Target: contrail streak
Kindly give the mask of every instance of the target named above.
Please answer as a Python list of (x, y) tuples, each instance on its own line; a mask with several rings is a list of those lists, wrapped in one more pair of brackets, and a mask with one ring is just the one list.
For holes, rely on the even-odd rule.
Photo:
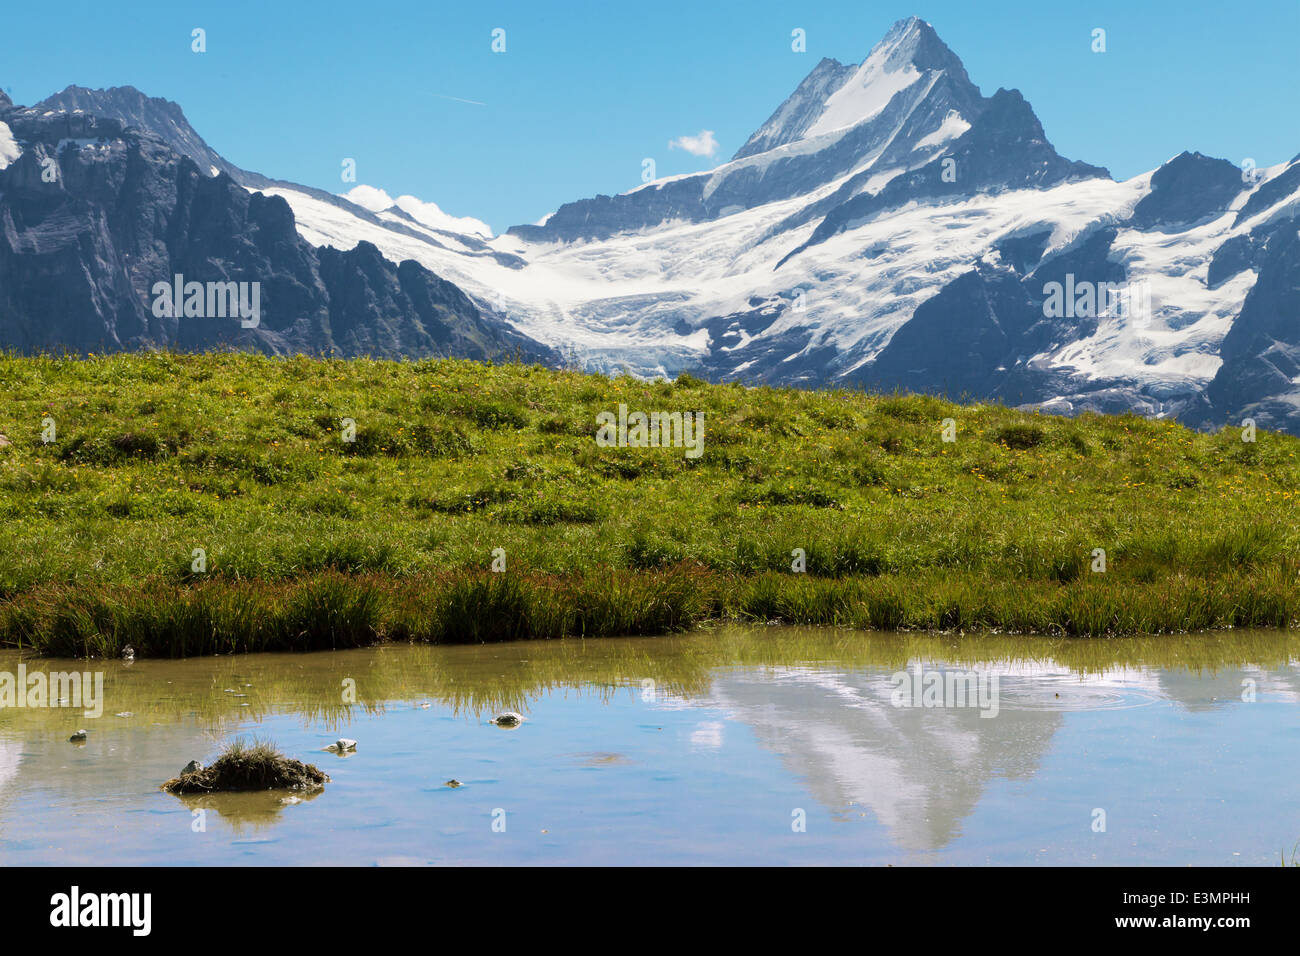
[(485, 106), (486, 104), (482, 102), (438, 93), (432, 93), (429, 95), (444, 99), (479, 106)]

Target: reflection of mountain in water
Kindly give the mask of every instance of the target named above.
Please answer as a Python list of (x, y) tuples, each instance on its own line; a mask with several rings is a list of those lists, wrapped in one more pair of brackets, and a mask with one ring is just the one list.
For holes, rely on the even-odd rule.
[[(762, 746), (779, 755), (787, 768), (804, 779), (813, 797), (836, 813), (856, 807), (870, 811), (902, 848), (916, 851), (943, 848), (957, 836), (963, 819), (973, 811), (988, 783), (995, 778), (1020, 779), (1034, 775), (1067, 711), (1138, 707), (1165, 700), (1194, 711), (1240, 702), (1243, 678), (1255, 678), (1259, 694), (1300, 698), (1300, 675), (1293, 669), (1274, 673), (1254, 668), (1226, 668), (1215, 673), (1120, 668), (1084, 677), (1054, 663), (1012, 662), (993, 671), (999, 675), (1000, 709), (996, 717), (981, 717), (977, 707), (896, 707), (892, 702), (892, 670), (836, 670), (826, 666), (719, 669), (710, 693), (698, 703), (718, 708), (751, 729)], [(925, 670), (939, 670), (941, 665), (925, 663)]]
[(1246, 687), (1243, 682), (1249, 679), (1254, 682), (1254, 691), (1258, 697), (1268, 696), (1293, 702), (1300, 701), (1300, 672), (1293, 668), (1272, 672), (1254, 666), (1201, 672), (1179, 671), (1158, 671), (1156, 681), (1162, 696), (1174, 701), (1189, 711), (1200, 712), (1242, 701)]
[(870, 810), (902, 848), (921, 850), (943, 847), (956, 836), (961, 820), (974, 809), (988, 780), (994, 776), (1023, 777), (1033, 773), (1062, 719), (1059, 713), (1002, 710), (995, 718), (981, 718), (979, 709), (963, 707), (931, 708), (897, 707), (892, 704), (890, 674), (778, 668), (720, 671), (708, 701), (751, 727), (761, 745), (779, 754), (790, 771), (804, 777), (814, 798), (835, 812), (855, 806)]
[(17, 777), (22, 757), (22, 749), (19, 741), (0, 738), (0, 801), (8, 793), (12, 782)]

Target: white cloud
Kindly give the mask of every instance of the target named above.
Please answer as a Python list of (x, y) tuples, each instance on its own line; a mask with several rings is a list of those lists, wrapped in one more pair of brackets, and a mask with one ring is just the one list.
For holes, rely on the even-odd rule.
[(4, 169), (21, 156), (22, 150), (17, 144), (10, 128), (4, 123), (0, 121), (0, 170)]
[(718, 151), (718, 144), (714, 137), (714, 130), (703, 130), (698, 134), (693, 136), (687, 135), (669, 141), (669, 149), (682, 149), (696, 156), (712, 156)]
[(392, 198), (384, 190), (367, 185), (359, 184), (343, 195), (348, 200), (372, 212), (377, 213), (389, 209), (394, 204)]
[(720, 750), (723, 744), (724, 738), (724, 723), (709, 721), (699, 723), (692, 732), (690, 738), (691, 749), (697, 751)]
[(447, 214), (434, 203), (422, 201), (411, 195), (403, 195), (394, 200), (385, 190), (360, 184), (344, 194), (344, 198), (374, 213), (384, 212), (396, 207), (427, 227), (459, 233), (477, 234), (488, 239), (492, 238), (493, 232), (487, 224), (473, 217), (457, 217)]

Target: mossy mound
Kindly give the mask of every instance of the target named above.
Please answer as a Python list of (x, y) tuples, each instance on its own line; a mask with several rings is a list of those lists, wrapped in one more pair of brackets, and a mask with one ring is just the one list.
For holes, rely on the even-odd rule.
[(249, 743), (237, 741), (230, 745), (212, 765), (186, 770), (162, 785), (164, 791), (179, 794), (273, 790), (314, 790), (322, 787), (330, 778), (317, 767), (285, 756), (268, 743)]

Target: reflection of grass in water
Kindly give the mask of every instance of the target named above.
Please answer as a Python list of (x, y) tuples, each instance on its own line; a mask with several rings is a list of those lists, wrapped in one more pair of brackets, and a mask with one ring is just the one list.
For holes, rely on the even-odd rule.
[[(412, 706), (428, 699), (459, 714), (476, 717), (502, 710), (527, 711), (530, 701), (552, 690), (573, 688), (607, 701), (624, 686), (640, 688), (642, 679), (653, 679), (659, 692), (686, 695), (707, 688), (707, 669), (714, 658), (694, 642), (663, 644), (639, 640), (535, 642), (479, 647), (432, 647), (421, 645), (393, 645), (329, 654), (261, 654), (238, 657), (193, 658), (181, 661), (147, 660), (131, 664), (30, 659), (28, 669), (104, 670), (105, 720), (124, 710), (133, 711), (135, 723), (192, 717), (218, 735), (228, 723), (259, 722), (275, 713), (295, 713), (307, 724), (332, 729), (346, 725), (358, 712), (377, 716), (397, 705)], [(58, 710), (0, 709), (0, 722), (45, 724)], [(18, 654), (6, 651), (0, 654), (0, 670), (16, 668)]]
[[(641, 694), (644, 681), (652, 681), (656, 696), (694, 697), (708, 692), (712, 669), (733, 665), (768, 667), (800, 666), (897, 671), (913, 660), (943, 661), (958, 667), (995, 669), (1016, 662), (1054, 663), (1086, 675), (1110, 669), (1147, 667), (1198, 673), (1253, 666), (1272, 671), (1300, 658), (1300, 633), (1284, 631), (1224, 631), (1195, 637), (1154, 637), (1113, 640), (996, 635), (965, 637), (903, 633), (891, 634), (808, 628), (722, 626), (689, 636), (595, 641), (572, 640), (455, 647), (395, 645), (329, 654), (269, 654), (167, 661), (149, 660), (126, 666), (116, 662), (29, 661), (29, 668), (105, 670), (105, 720), (120, 711), (133, 711), (135, 722), (170, 721), (192, 716), (218, 734), (228, 723), (259, 722), (275, 713), (298, 714), (306, 724), (332, 729), (347, 724), (356, 713), (379, 714), (394, 706), (415, 706), (427, 699), (460, 715), (475, 717), (505, 709), (527, 713), (532, 700), (556, 690), (574, 690), (606, 701), (618, 693)], [(0, 721), (12, 726), (45, 725), (60, 710), (0, 709)], [(17, 654), (0, 653), (0, 669), (14, 670)], [(347, 698), (348, 682), (355, 682), (355, 702)], [(249, 695), (244, 699), (225, 692), (227, 688)]]
[(1155, 669), (1214, 673), (1221, 669), (1250, 666), (1273, 670), (1300, 659), (1300, 634), (1294, 631), (1234, 630), (1187, 636), (1153, 636), (1119, 639), (998, 635), (938, 635), (901, 632), (890, 634), (795, 628), (775, 628), (748, 633), (742, 629), (720, 628), (715, 652), (737, 664), (784, 666), (792, 663), (823, 661), (834, 667), (877, 667), (895, 670), (916, 659), (936, 661), (971, 668), (995, 668), (1016, 663), (1057, 663), (1085, 675), (1113, 669), (1146, 667)]
[(287, 794), (283, 791), (275, 791), (193, 794), (175, 794), (192, 814), (195, 810), (213, 811), (229, 824), (237, 835), (266, 828), (279, 821), (281, 812), (290, 804), (308, 802), (314, 800), (323, 793), (323, 788), (312, 791), (301, 791)]

